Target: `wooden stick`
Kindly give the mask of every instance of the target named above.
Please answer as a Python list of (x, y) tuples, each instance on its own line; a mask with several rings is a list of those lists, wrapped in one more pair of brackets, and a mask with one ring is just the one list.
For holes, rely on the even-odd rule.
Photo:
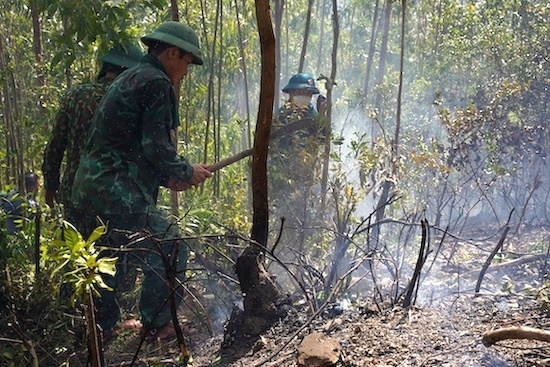
[(249, 149), (244, 151), (243, 151), (236, 154), (230, 157), (221, 160), (209, 166), (208, 169), (210, 172), (214, 172), (218, 170), (236, 162), (242, 159), (251, 155), (253, 151), (253, 149)]
[(537, 340), (541, 341), (550, 342), (550, 332), (540, 329), (529, 327), (519, 326), (521, 327), (507, 327), (489, 331), (484, 334), (482, 338), (482, 341), (485, 346), (490, 346), (494, 344), (499, 341), (509, 339), (520, 339)]
[[(282, 136), (287, 135), (296, 131), (307, 128), (315, 126), (318, 124), (316, 120), (309, 118), (304, 118), (282, 127), (270, 134), (270, 140), (278, 138)], [(254, 150), (251, 148), (219, 161), (215, 163), (208, 167), (209, 172), (214, 172), (218, 170), (243, 159), (251, 155)]]

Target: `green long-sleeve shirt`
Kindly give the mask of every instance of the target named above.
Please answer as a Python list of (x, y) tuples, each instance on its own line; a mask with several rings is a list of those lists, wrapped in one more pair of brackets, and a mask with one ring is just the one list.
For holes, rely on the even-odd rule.
[(155, 205), (155, 193), (163, 179), (174, 178), (189, 182), (193, 174), (193, 167), (185, 158), (177, 154), (176, 148), (171, 138), (172, 133), (179, 123), (178, 107), (173, 88), (160, 61), (151, 54), (144, 56), (140, 64), (122, 73), (112, 84), (99, 105), (91, 127), (89, 139), (76, 172), (72, 194), (73, 203), (77, 209), (95, 212), (99, 214), (123, 214), (148, 213), (151, 206)]
[[(42, 171), (44, 179), (44, 186), (46, 190), (58, 191), (57, 200), (67, 205), (70, 198), (73, 181), (80, 159), (81, 153), (86, 143), (92, 118), (98, 104), (105, 93), (112, 79), (103, 78), (96, 82), (80, 85), (66, 91), (60, 100), (60, 105), (55, 117), (55, 121), (49, 142), (44, 152)], [(65, 167), (60, 181), (61, 167), (65, 156)]]

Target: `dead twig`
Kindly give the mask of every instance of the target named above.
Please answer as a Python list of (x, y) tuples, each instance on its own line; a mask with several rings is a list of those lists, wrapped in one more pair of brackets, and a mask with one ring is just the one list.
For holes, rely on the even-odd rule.
[(407, 292), (403, 302), (403, 307), (407, 308), (415, 303), (416, 299), (416, 293), (418, 289), (420, 282), (421, 271), (426, 260), (426, 257), (429, 250), (429, 245), (426, 249), (427, 238), (428, 224), (427, 220), (421, 220), (422, 230), (422, 237), (418, 257), (413, 275), (411, 280), (408, 286)]
[(509, 230), (510, 230), (510, 226), (506, 226), (506, 227), (501, 238), (489, 256), (486, 260), (479, 274), (475, 289), (475, 295), (476, 297), (479, 293), (481, 286), (482, 281), (486, 272), (490, 265), (494, 257), (500, 249), (502, 246)]
[[(30, 354), (32, 358), (32, 366), (35, 367), (39, 367), (39, 360), (34, 347), (34, 343), (24, 335), (24, 334), (19, 327), (19, 325), (15, 323), (9, 323), (8, 326), (10, 326), (17, 336), (21, 338), (21, 340), (22, 344), (26, 347)], [(15, 342), (15, 340), (11, 340), (11, 342)]]
[(502, 247), (503, 244), (510, 229), (509, 223), (513, 210), (510, 213), (505, 229), (497, 245), (490, 254), (486, 260), (481, 270), (476, 284), (475, 291), (475, 296), (478, 296), (483, 278), (492, 261), (492, 260), (497, 253)]

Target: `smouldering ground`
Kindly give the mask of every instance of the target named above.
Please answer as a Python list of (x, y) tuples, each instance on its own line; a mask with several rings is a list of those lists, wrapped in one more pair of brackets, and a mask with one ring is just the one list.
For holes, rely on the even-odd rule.
[[(343, 349), (341, 361), (336, 365), (345, 367), (428, 366), (469, 367), (550, 366), (550, 346), (540, 342), (528, 341), (507, 341), (491, 347), (486, 347), (480, 342), (484, 332), (493, 328), (516, 325), (539, 327), (550, 327), (550, 319), (539, 307), (538, 302), (529, 299), (513, 297), (479, 297), (475, 299), (465, 295), (449, 301), (449, 308), (445, 311), (417, 308), (405, 309), (397, 307), (378, 313), (373, 313), (361, 307), (353, 306), (339, 315), (332, 317), (327, 313), (315, 320), (282, 350), (278, 351), (279, 347), (287, 342), (289, 337), (306, 319), (302, 311), (296, 310), (287, 318), (267, 332), (263, 337), (264, 343), (258, 343), (246, 350), (228, 350), (217, 365), (227, 367), (254, 366), (268, 357), (273, 357), (263, 366), (297, 367), (295, 351), (302, 337), (313, 331), (320, 331), (341, 342)], [(211, 366), (213, 361), (218, 360), (221, 338), (217, 337), (198, 344), (195, 350), (195, 366)]]
[[(504, 272), (489, 271), (484, 280), (479, 297), (473, 297), (473, 290), (481, 267), (488, 254), (498, 240), (497, 236), (487, 241), (469, 241), (459, 246), (451, 266), (444, 261), (436, 262), (430, 271), (430, 277), (424, 280), (419, 296), (418, 306), (407, 309), (387, 306), (380, 311), (360, 295), (346, 303), (350, 306), (340, 314), (327, 311), (308, 323), (310, 315), (303, 305), (290, 307), (288, 316), (275, 325), (258, 339), (237, 343), (220, 352), (223, 335), (210, 336), (204, 332), (203, 325), (192, 319), (186, 320), (186, 326), (195, 329), (188, 341), (194, 358), (192, 367), (220, 366), (225, 367), (245, 367), (261, 366), (296, 367), (296, 349), (302, 338), (313, 331), (320, 331), (341, 342), (343, 353), (336, 367), (407, 367), (411, 366), (474, 367), (521, 367), (550, 366), (550, 344), (526, 340), (507, 340), (490, 347), (484, 346), (480, 339), (486, 331), (507, 326), (527, 326), (550, 330), (550, 318), (541, 301), (523, 291), (528, 287), (540, 285), (542, 272), (546, 270), (546, 261), (531, 262), (506, 268)], [(129, 333), (119, 337), (105, 351), (108, 366), (129, 365), (138, 343), (138, 335)], [(508, 239), (505, 252), (517, 255), (540, 253), (539, 244), (548, 242), (548, 233), (543, 230)], [(146, 344), (139, 353), (140, 366), (151, 365), (152, 361), (170, 360), (177, 356), (177, 344), (173, 342), (164, 344)], [(441, 260), (447, 259), (452, 248), (446, 247)], [(294, 332), (307, 324), (294, 338)]]

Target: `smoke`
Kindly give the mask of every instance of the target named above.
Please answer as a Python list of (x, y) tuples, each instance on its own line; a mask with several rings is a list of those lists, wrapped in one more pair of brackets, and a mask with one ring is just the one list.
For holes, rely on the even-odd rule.
[[(483, 18), (477, 24), (460, 4), (436, 12), (421, 1), (411, 5), (407, 19), (403, 101), (398, 156), (392, 156), (392, 140), (395, 136), (397, 89), (399, 73), (399, 7), (393, 7), (388, 36), (389, 49), (383, 70), (381, 64), (382, 17), (377, 18), (378, 26), (372, 29), (374, 3), (358, 7), (352, 2), (338, 2), (340, 18), (340, 47), (337, 53), (336, 84), (332, 86), (332, 151), (328, 192), (312, 191), (311, 199), (317, 205), (321, 194), (328, 198), (322, 220), (299, 225), (288, 222), (275, 254), (303, 281), (304, 286), (325, 292), (332, 267), (338, 279), (360, 259), (368, 258), (351, 276), (352, 291), (367, 296), (397, 300), (407, 287), (414, 270), (421, 238), (420, 220), (426, 219), (429, 229), (429, 253), (422, 271), (417, 304), (430, 305), (457, 294), (472, 292), (483, 260), (508, 222), (519, 235), (527, 226), (548, 224), (548, 172), (546, 164), (546, 119), (544, 105), (534, 106), (530, 115), (524, 115), (523, 101), (544, 99), (511, 84), (494, 70), (505, 70), (502, 53), (485, 63), (479, 63), (480, 57), (497, 51), (490, 37), (492, 32)], [(303, 72), (319, 77), (331, 75), (333, 38), (330, 1), (314, 8)], [(289, 4), (280, 37), (281, 45), (280, 86), (299, 70), (305, 18), (299, 4)], [(483, 284), (483, 292), (500, 292), (506, 276), (518, 284), (518, 273), (488, 273)], [(281, 283), (292, 292), (300, 289), (287, 270), (271, 261), (270, 269)], [(249, 70), (251, 117), (255, 117), (260, 79), (257, 71)], [(389, 180), (395, 201), (386, 205), (380, 224), (375, 221), (384, 186)], [(244, 116), (246, 97), (240, 80), (234, 85), (238, 115)], [(279, 218), (272, 218), (270, 245), (275, 243), (279, 230)], [(451, 35), (426, 19), (444, 19)], [(322, 94), (327, 95), (325, 81), (317, 81)], [(374, 55), (369, 55), (370, 39), (375, 39)], [(370, 79), (366, 81), (369, 56), (372, 60)], [(319, 208), (308, 207), (309, 216), (316, 214)], [(284, 193), (291, 202), (294, 198), (290, 191)], [(477, 5), (468, 3), (470, 13)]]

